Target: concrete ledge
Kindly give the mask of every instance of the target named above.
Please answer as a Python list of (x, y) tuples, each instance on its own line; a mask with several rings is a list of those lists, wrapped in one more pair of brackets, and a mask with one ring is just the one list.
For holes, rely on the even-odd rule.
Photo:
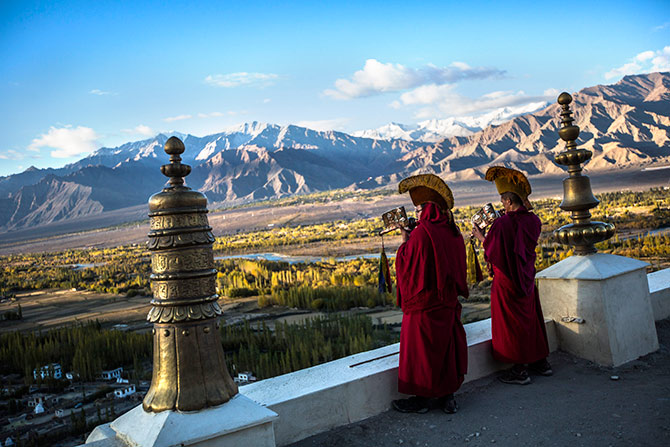
[(114, 439), (116, 436), (116, 432), (110, 428), (110, 423), (106, 423), (98, 426), (90, 433), (86, 441), (86, 445), (90, 445), (94, 447), (105, 445), (116, 446)]
[(647, 276), (649, 286), (650, 298), (655, 322), (670, 317), (670, 269), (665, 269), (660, 271), (654, 272), (647, 275)]
[(599, 281), (632, 272), (648, 266), (648, 263), (635, 259), (616, 255), (600, 253), (585, 255), (573, 255), (541, 271), (536, 274), (536, 279), (583, 280), (588, 280)]
[[(275, 439), (278, 446), (286, 445), (339, 426), (362, 420), (388, 410), (392, 400), (402, 396), (397, 391), (397, 376), (399, 343), (361, 353), (309, 368), (240, 387), (240, 393), (271, 409), (280, 416), (274, 425)], [(465, 325), (468, 342), (468, 373), (464, 381), (476, 380), (508, 366), (495, 361), (491, 354), (491, 319)], [(553, 320), (545, 320), (550, 349), (555, 351), (557, 344)]]
[(280, 416), (275, 423), (275, 440), (278, 445), (284, 445), (330, 429), (374, 415), (386, 410), (391, 400), (399, 397), (397, 390), (398, 343), (374, 350), (361, 353), (313, 367), (287, 374), (240, 387), (240, 393), (271, 409)]
[(230, 447), (244, 445), (263, 447), (275, 447), (273, 421), (277, 419), (277, 414), (243, 395), (238, 394), (225, 404), (193, 412), (165, 411), (158, 413), (149, 413), (144, 411), (141, 405), (134, 408), (110, 423), (97, 426), (87, 439), (86, 447), (172, 447), (176, 446), (209, 447)]

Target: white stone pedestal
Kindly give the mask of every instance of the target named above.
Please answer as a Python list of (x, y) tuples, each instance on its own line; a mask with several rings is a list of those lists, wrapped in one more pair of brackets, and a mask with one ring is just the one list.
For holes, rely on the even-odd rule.
[(279, 416), (275, 413), (239, 393), (227, 403), (200, 411), (184, 413), (176, 411), (166, 411), (158, 413), (149, 413), (144, 411), (141, 405), (131, 410), (109, 424), (96, 427), (89, 437), (85, 445), (98, 446), (122, 446), (163, 447), (182, 446), (205, 447), (224, 447), (245, 446), (276, 447), (272, 422)]
[(556, 324), (559, 348), (580, 357), (608, 366), (617, 366), (657, 350), (659, 346), (655, 326), (645, 268), (648, 264), (639, 260), (607, 254), (595, 254), (583, 256), (572, 256), (536, 274), (544, 317), (553, 318)]

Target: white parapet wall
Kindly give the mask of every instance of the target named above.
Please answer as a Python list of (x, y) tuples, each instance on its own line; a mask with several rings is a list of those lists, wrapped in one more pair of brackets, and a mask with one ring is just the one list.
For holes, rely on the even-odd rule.
[[(240, 387), (240, 393), (267, 407), (279, 415), (279, 419), (274, 422), (275, 440), (279, 447), (337, 427), (365, 419), (388, 410), (392, 400), (402, 397), (397, 391), (398, 358), (399, 344), (394, 344), (305, 369)], [(507, 366), (497, 362), (491, 357), (491, 319), (465, 325), (468, 343), (468, 371), (465, 382), (481, 378)], [(553, 321), (545, 320), (551, 351), (556, 350), (556, 339)]]
[(654, 272), (647, 275), (651, 303), (655, 321), (663, 320), (670, 317), (670, 269), (665, 269), (660, 271)]

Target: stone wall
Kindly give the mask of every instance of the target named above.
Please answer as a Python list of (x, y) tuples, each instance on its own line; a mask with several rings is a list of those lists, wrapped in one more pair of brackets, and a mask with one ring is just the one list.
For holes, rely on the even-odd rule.
[[(365, 419), (390, 409), (391, 400), (403, 397), (397, 391), (397, 378), (399, 343), (361, 353), (309, 368), (240, 387), (240, 393), (265, 406), (278, 414), (280, 418), (274, 422), (275, 438), (279, 447), (336, 427)], [(468, 343), (468, 373), (464, 381), (476, 380), (508, 366), (495, 361), (491, 355), (491, 319), (465, 325)], [(556, 350), (556, 339), (553, 321), (545, 320), (551, 349)]]

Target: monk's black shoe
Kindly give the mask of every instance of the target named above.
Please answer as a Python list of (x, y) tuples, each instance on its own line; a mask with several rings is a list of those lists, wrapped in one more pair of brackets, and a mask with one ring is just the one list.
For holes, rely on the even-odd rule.
[(529, 365), (529, 368), (531, 372), (544, 376), (549, 376), (553, 375), (553, 371), (550, 364), (545, 358), (541, 360), (536, 362)]
[(404, 413), (417, 413), (422, 414), (426, 413), (430, 410), (430, 406), (429, 399), (422, 397), (418, 396), (414, 396), (409, 398), (404, 399), (400, 399), (392, 401), (392, 405), (395, 410)]
[(459, 407), (455, 400), (453, 393), (440, 399), (440, 403), (442, 408), (445, 413), (450, 414), (454, 414), (458, 411)]
[(532, 383), (528, 373), (527, 369), (519, 369), (514, 367), (497, 377), (502, 383), (511, 384), (526, 385)]

